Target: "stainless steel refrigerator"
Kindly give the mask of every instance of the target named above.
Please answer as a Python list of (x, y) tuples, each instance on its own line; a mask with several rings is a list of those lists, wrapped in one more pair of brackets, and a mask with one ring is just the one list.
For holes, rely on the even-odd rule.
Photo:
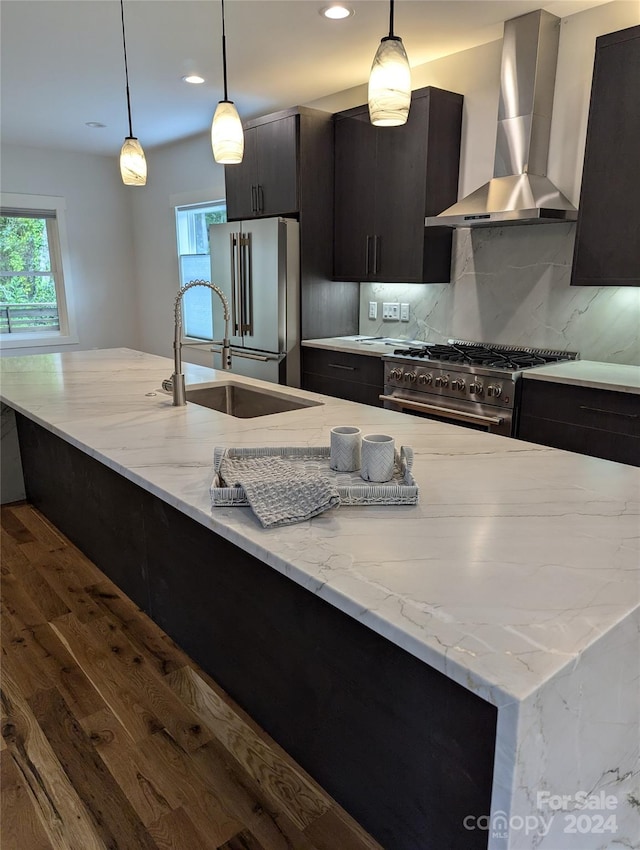
[[(231, 311), (230, 338), (232, 349), (232, 372), (292, 386), (300, 387), (300, 268), (299, 223), (293, 219), (271, 218), (210, 225), (211, 281), (219, 286), (226, 295)], [(219, 314), (215, 312), (216, 324), (220, 327)]]

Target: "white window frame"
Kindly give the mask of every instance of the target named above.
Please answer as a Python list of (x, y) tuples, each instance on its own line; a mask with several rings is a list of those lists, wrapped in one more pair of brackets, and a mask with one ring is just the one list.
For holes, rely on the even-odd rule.
[[(192, 252), (184, 254), (180, 252), (181, 242), (189, 242), (189, 248), (193, 247), (191, 234), (182, 232), (179, 219), (179, 214), (186, 211), (196, 211), (200, 209), (208, 209), (212, 207), (222, 207), (226, 209), (226, 199), (224, 198), (202, 200), (200, 199), (187, 202), (176, 203), (177, 198), (172, 198), (174, 210), (176, 234), (176, 247), (178, 263), (178, 272), (180, 276), (180, 257), (185, 256), (205, 256), (205, 254), (196, 254)], [(194, 344), (201, 343), (205, 345), (214, 341), (216, 336), (214, 326), (214, 332), (211, 338), (189, 336), (186, 331), (187, 319), (183, 314), (183, 328), (184, 338)], [(217, 300), (213, 293), (209, 293), (208, 297), (211, 304), (212, 322), (213, 327), (214, 310)], [(182, 307), (184, 314), (184, 301)], [(183, 285), (181, 279), (179, 285)], [(206, 256), (210, 256), (209, 252)]]
[(45, 346), (77, 344), (79, 340), (76, 331), (73, 303), (66, 221), (66, 201), (64, 197), (5, 193), (0, 193), (0, 206), (6, 208), (31, 214), (40, 211), (55, 214), (55, 218), (48, 219), (47, 227), (51, 268), (55, 283), (57, 305), (59, 321), (59, 329), (55, 330), (29, 331), (6, 333), (0, 333), (0, 349), (5, 350)]

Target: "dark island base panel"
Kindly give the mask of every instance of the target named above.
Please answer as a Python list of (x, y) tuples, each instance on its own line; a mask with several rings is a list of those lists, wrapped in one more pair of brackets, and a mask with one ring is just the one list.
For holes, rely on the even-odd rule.
[(227, 691), (274, 739), (388, 850), (474, 850), (487, 847), (487, 832), (464, 830), (464, 817), (489, 813), (497, 717), (497, 709), (248, 554), (21, 415), (17, 417), (28, 498)]

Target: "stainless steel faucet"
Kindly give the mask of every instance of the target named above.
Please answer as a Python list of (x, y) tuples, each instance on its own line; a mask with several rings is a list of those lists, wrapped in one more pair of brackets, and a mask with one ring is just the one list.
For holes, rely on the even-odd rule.
[(229, 327), (230, 315), (228, 302), (223, 292), (216, 284), (203, 280), (193, 280), (183, 286), (176, 295), (174, 306), (174, 372), (170, 379), (163, 381), (162, 388), (173, 393), (173, 406), (186, 406), (186, 396), (185, 379), (182, 370), (182, 302), (184, 294), (193, 287), (202, 286), (208, 288), (217, 294), (223, 304), (225, 325), (224, 338), (221, 343), (222, 369), (227, 370), (231, 369), (231, 348), (229, 338)]

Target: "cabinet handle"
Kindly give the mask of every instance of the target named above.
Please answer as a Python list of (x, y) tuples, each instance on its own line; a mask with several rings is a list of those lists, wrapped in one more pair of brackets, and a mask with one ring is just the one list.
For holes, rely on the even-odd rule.
[(632, 414), (610, 410), (595, 408), (581, 405), (579, 409), (585, 411), (605, 414), (618, 416), (631, 419), (636, 419), (640, 418), (640, 414)]
[(371, 242), (374, 236), (366, 235), (366, 247), (365, 270), (365, 274), (368, 275), (371, 273)]
[(258, 210), (257, 208), (258, 213), (264, 213), (264, 196), (263, 187), (260, 183), (257, 186), (257, 204)]
[(500, 425), (504, 421), (503, 417), (485, 416), (468, 412), (455, 410), (451, 408), (418, 402), (398, 396), (390, 395), (378, 395), (381, 401), (393, 404), (401, 410), (406, 409), (414, 410), (420, 412), (430, 413), (451, 419), (471, 423), (475, 423), (487, 425)]
[(251, 208), (252, 214), (257, 215), (258, 210), (257, 207), (257, 188), (255, 184), (252, 184), (251, 189)]
[(379, 263), (381, 251), (381, 236), (374, 236), (374, 274), (378, 274), (380, 271), (380, 263)]
[(328, 365), (330, 368), (334, 368), (339, 369), (350, 371), (356, 371), (356, 367), (349, 366), (338, 364), (329, 363)]

